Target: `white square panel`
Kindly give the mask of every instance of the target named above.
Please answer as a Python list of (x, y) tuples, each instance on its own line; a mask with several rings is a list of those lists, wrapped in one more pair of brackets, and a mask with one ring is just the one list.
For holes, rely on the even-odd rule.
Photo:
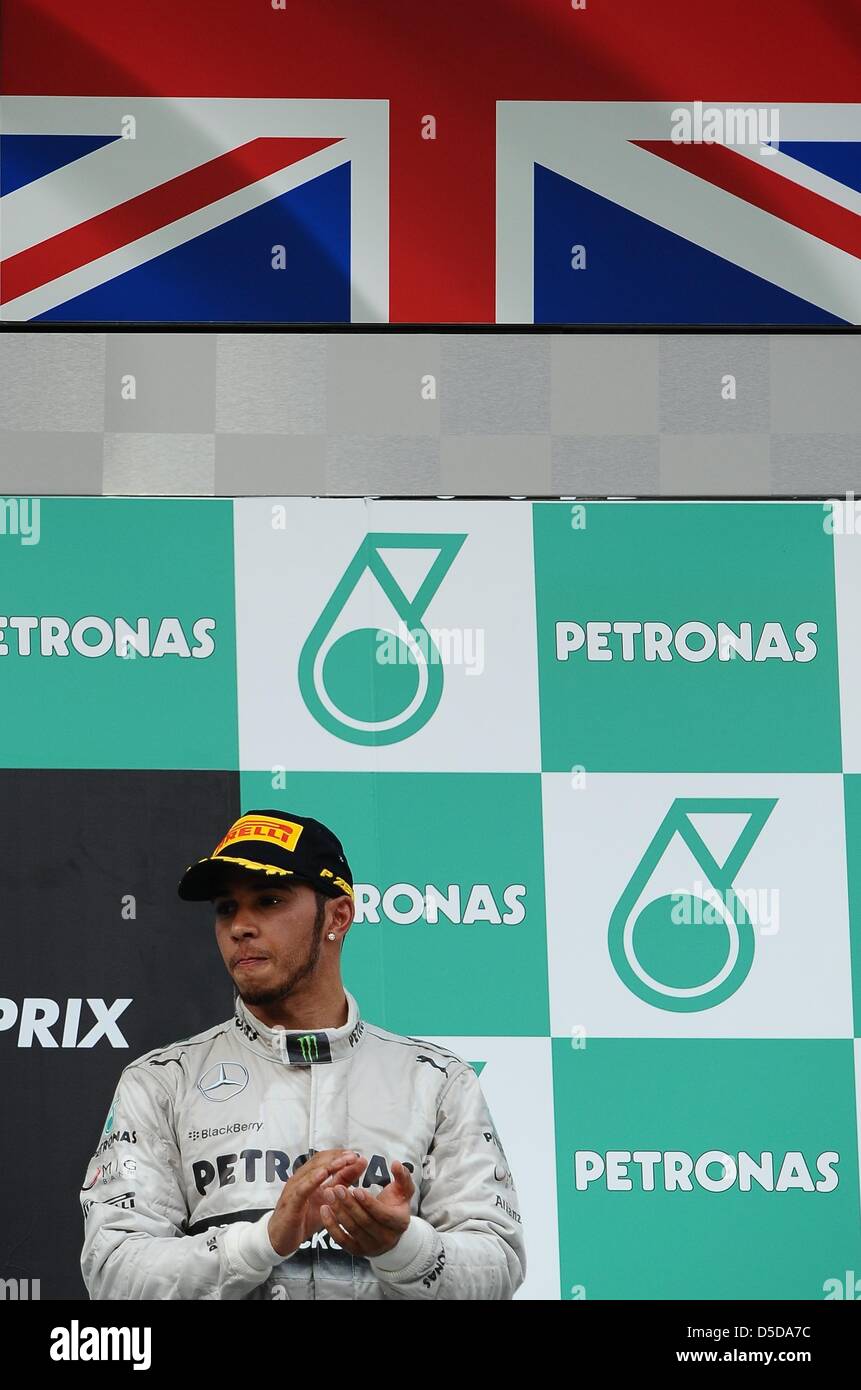
[[(542, 775), (551, 1021), (554, 1036), (585, 1034), (606, 1037), (832, 1038), (852, 1036), (850, 957), (842, 777), (836, 774), (587, 774), (585, 786), (575, 785), (567, 774)], [(732, 855), (751, 816), (763, 821), (731, 877), (730, 921), (720, 912), (713, 885)], [(683, 835), (673, 822), (688, 826)]]
[(834, 541), (836, 601), (841, 722), (842, 764), (844, 772), (861, 772), (861, 720), (857, 717), (861, 703), (861, 502), (853, 499), (823, 509), (824, 523), (833, 529)]
[(425, 771), (535, 771), (539, 770), (538, 696), (531, 510), (529, 503), (420, 503), (329, 499), (246, 499), (235, 503), (237, 652), (241, 766), (246, 769)]

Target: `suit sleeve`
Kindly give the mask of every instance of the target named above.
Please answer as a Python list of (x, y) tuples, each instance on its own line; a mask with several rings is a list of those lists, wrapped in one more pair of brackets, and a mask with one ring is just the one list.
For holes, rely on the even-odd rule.
[(282, 1257), (270, 1245), (267, 1233), (269, 1213), (254, 1223), (238, 1222), (190, 1236), (183, 1229), (189, 1215), (182, 1185), (180, 1156), (173, 1129), (171, 1097), (157, 1078), (134, 1065), (123, 1072), (103, 1134), (87, 1170), (81, 1194), (85, 1233), (81, 1261), (84, 1282), (92, 1300), (239, 1300), (263, 1282)]
[(370, 1261), (386, 1299), (511, 1300), (526, 1276), (526, 1259), (521, 1218), (512, 1175), (476, 1074), (470, 1066), (464, 1065), (443, 1090), (438, 1106), (437, 1127), (422, 1176), (418, 1215), (414, 1215), (395, 1248)]

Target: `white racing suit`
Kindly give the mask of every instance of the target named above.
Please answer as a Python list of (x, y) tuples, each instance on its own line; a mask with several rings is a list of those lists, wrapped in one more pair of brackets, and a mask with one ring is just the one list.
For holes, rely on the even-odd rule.
[[(527, 1264), (514, 1182), (476, 1075), (469, 1063), (438, 1045), (385, 1031), (360, 1019), (356, 1000), (348, 992), (349, 1018), (341, 1028), (302, 1032), (267, 1028), (237, 999), (233, 1018), (193, 1037), (147, 1053), (125, 1067), (80, 1195), (86, 1224), (81, 1267), (90, 1298), (127, 1300), (312, 1299), (509, 1300), (523, 1281)], [(267, 1225), (284, 1183), (312, 1153), (340, 1147), (355, 1149), (368, 1160), (361, 1185), (388, 1184), (394, 1159), (409, 1167), (415, 1186), (410, 1224), (393, 1249), (378, 1257), (353, 1257), (322, 1229), (287, 1259), (268, 1242)]]

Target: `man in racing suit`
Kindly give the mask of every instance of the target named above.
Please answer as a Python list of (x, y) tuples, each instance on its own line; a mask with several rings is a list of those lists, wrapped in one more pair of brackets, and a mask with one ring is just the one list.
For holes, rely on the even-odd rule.
[(180, 883), (180, 897), (215, 902), (217, 943), (238, 991), (232, 1018), (188, 1039), (149, 1052), (125, 1067), (80, 1195), (86, 1221), (81, 1270), (92, 1299), (511, 1299), (526, 1275), (525, 1250), (514, 1182), (474, 1070), (467, 1062), (441, 1046), (386, 1031), (364, 1021), (340, 977), (340, 947), (353, 919), (352, 878), (339, 840), (318, 821), (277, 810), (242, 815), (211, 855), (190, 867)]

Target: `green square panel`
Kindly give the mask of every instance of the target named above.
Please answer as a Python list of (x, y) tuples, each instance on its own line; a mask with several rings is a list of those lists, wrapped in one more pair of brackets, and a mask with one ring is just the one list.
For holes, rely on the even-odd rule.
[(562, 1291), (568, 1299), (823, 1299), (848, 1270), (861, 1268), (857, 1140), (852, 1040), (587, 1039), (584, 1048), (559, 1038), (553, 1040), (554, 1090)]
[(369, 1020), (397, 1032), (424, 1035), (547, 1035), (549, 1031), (540, 777), (536, 774), (267, 773), (245, 772), (240, 779), (243, 809), (279, 809), (314, 816), (332, 827), (342, 840), (356, 883), (357, 917), (345, 944), (344, 979)]
[(837, 771), (841, 769), (833, 542), (824, 529), (822, 505), (785, 503), (538, 504), (533, 508), (543, 770), (550, 771)]
[(3, 687), (3, 718), (0, 724), (0, 762), (7, 767), (46, 768), (226, 769), (237, 768), (236, 678), (232, 514), (232, 502), (141, 499), (41, 499), (38, 542), (24, 545), (11, 536), (0, 538), (0, 665)]

